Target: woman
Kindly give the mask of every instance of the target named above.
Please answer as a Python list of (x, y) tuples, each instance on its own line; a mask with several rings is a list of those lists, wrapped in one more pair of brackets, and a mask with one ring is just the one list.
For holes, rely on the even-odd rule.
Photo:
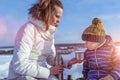
[(29, 10), (29, 17), (28, 22), (23, 25), (23, 27), (21, 27), (16, 36), (15, 43), (15, 45), (13, 57), (10, 64), (9, 71), (8, 79), (11, 80), (57, 80), (57, 79), (54, 75), (62, 73), (64, 68), (63, 65), (57, 65), (53, 67), (52, 64), (54, 58), (56, 54), (55, 55), (54, 37), (54, 33), (62, 15), (63, 11), (63, 7), (62, 3), (58, 0), (40, 0), (32, 6)]

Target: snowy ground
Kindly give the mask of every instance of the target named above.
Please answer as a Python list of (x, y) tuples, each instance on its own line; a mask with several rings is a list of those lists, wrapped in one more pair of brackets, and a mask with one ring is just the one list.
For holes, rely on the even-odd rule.
[(7, 77), (8, 73), (8, 68), (10, 61), (12, 57), (12, 55), (0, 55), (0, 79), (2, 79), (6, 77)]
[[(12, 55), (0, 55), (0, 80), (7, 77), (8, 75), (8, 69), (10, 61), (12, 57)], [(79, 77), (82, 77), (81, 71), (82, 69), (82, 64), (77, 64), (73, 65), (71, 69), (65, 69), (64, 72), (64, 76), (65, 80), (68, 74), (69, 76), (69, 74), (73, 76), (72, 77), (74, 80)]]

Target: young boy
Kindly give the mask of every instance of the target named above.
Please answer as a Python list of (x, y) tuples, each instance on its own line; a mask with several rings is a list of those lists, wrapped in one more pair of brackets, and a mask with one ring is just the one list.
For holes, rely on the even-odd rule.
[(86, 41), (85, 42), (86, 47), (87, 49), (84, 54), (85, 58), (84, 56), (85, 60), (83, 66), (83, 73), (84, 77), (88, 80), (119, 80), (120, 76), (120, 57), (118, 53), (116, 52), (115, 47), (112, 41), (110, 36), (106, 35), (101, 21), (99, 18), (95, 18), (92, 20), (92, 24), (89, 27), (85, 29), (82, 35), (82, 40)]

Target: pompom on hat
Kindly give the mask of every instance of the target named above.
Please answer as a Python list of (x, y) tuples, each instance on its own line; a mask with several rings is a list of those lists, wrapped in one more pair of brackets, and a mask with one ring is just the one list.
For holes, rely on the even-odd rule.
[(92, 23), (89, 27), (84, 30), (82, 36), (82, 40), (87, 41), (93, 42), (97, 42), (102, 43), (105, 39), (106, 34), (105, 33), (103, 25), (100, 19), (98, 18), (93, 18)]

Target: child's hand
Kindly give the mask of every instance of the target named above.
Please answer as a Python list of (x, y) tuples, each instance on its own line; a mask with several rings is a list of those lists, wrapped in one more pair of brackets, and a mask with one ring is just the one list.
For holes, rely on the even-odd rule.
[(100, 80), (114, 80), (112, 76), (108, 75), (103, 78), (99, 79)]
[(84, 60), (79, 60), (75, 58), (72, 58), (68, 63), (68, 67), (70, 67), (74, 64), (78, 63), (82, 63), (83, 61)]

